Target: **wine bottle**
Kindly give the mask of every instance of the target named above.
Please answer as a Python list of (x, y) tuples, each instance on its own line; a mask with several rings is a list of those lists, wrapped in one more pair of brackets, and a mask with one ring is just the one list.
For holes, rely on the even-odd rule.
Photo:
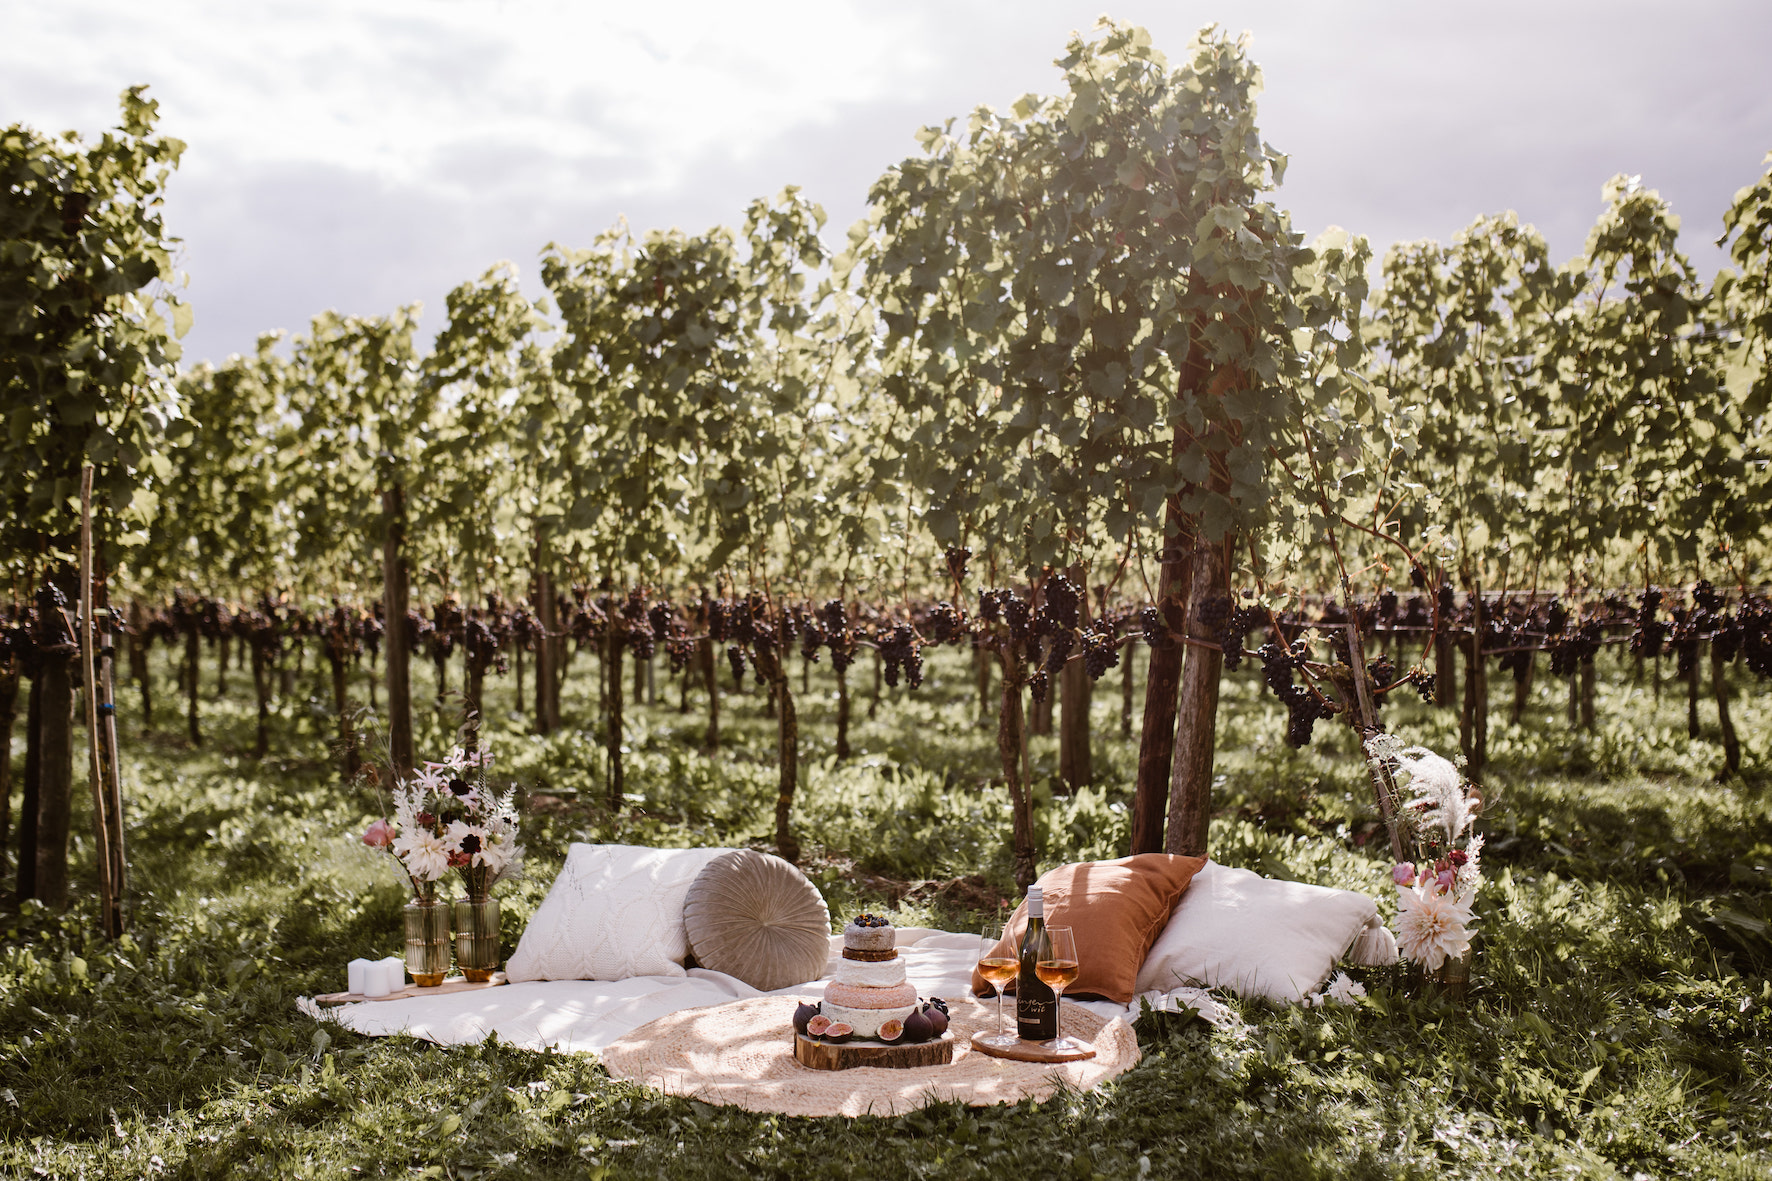
[(1049, 1041), (1057, 1037), (1057, 1010), (1056, 995), (1051, 987), (1039, 978), (1038, 963), (1048, 953), (1042, 888), (1036, 884), (1029, 889), (1027, 898), (1028, 916), (1027, 928), (1019, 946), (1019, 963), (1016, 998), (1017, 1034), (1022, 1040)]

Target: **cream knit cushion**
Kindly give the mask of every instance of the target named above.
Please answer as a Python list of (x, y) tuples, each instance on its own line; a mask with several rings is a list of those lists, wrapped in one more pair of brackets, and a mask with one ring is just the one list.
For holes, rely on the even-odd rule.
[(828, 908), (818, 889), (794, 866), (777, 857), (752, 850), (733, 850), (708, 863), (690, 887), (684, 903), (684, 921), (690, 949), (700, 967), (731, 975), (760, 990), (770, 991), (820, 979), (827, 965), (831, 937)]
[(720, 849), (667, 849), (574, 843), (555, 883), (529, 923), (505, 968), (511, 982), (538, 980), (618, 980), (643, 976), (685, 976), (683, 964), (688, 948), (683, 918), (684, 899), (691, 885), (708, 864), (729, 850)]

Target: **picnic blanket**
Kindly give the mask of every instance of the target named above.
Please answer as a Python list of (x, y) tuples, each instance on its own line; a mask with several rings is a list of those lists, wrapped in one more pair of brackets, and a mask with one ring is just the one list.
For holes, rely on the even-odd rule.
[[(481, 991), (346, 1005), (324, 1011), (306, 997), (299, 1004), (309, 1014), (371, 1036), (406, 1034), (440, 1044), (474, 1044), (496, 1034), (501, 1041), (524, 1048), (599, 1053), (638, 1028), (670, 1014), (768, 995), (818, 1000), (841, 952), (842, 936), (833, 936), (825, 977), (765, 994), (726, 974), (693, 968), (684, 977), (638, 977), (617, 981), (555, 981), (519, 983)], [(951, 1002), (970, 999), (970, 978), (978, 952), (978, 936), (919, 928), (900, 929), (897, 941), (910, 980), (921, 997), (941, 997)], [(1128, 1004), (1065, 1001), (1066, 1009), (1088, 1010), (1105, 1023), (1118, 1018), (1131, 1024), (1147, 1002), (1153, 1009), (1175, 1011), (1190, 1007), (1215, 1025), (1235, 1019), (1203, 989), (1179, 988), (1166, 993), (1150, 992)]]

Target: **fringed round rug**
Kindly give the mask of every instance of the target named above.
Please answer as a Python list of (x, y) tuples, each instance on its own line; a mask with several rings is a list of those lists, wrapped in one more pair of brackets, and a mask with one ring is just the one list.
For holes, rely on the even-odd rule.
[(1093, 1087), (1135, 1065), (1141, 1056), (1133, 1030), (1123, 1019), (1106, 1020), (1080, 1007), (1065, 1005), (1062, 1032), (1094, 1044), (1096, 1058), (1057, 1066), (1008, 1061), (973, 1052), (968, 1042), (974, 1030), (996, 1028), (996, 1007), (970, 1000), (951, 1002), (950, 1027), (956, 1045), (952, 1064), (904, 1069), (862, 1067), (838, 1071), (809, 1070), (793, 1058), (792, 1017), (800, 998), (766, 996), (672, 1014), (642, 1026), (604, 1049), (601, 1058), (612, 1076), (709, 1103), (796, 1116), (848, 1116), (901, 1114), (940, 1100), (982, 1107), (1048, 1097), (1062, 1085), (1081, 1090)]

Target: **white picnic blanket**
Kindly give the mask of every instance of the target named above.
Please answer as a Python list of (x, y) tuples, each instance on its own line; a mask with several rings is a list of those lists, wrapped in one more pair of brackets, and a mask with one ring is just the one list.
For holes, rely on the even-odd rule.
[[(519, 983), (486, 990), (351, 1004), (323, 1011), (308, 997), (299, 1002), (303, 1011), (373, 1037), (404, 1033), (440, 1044), (472, 1044), (496, 1034), (501, 1041), (524, 1048), (596, 1053), (641, 1026), (668, 1014), (765, 994), (819, 999), (843, 948), (841, 935), (832, 937), (830, 959), (824, 977), (767, 994), (721, 972), (693, 968), (684, 977), (639, 977), (616, 981), (548, 981)], [(921, 928), (900, 929), (896, 938), (910, 980), (920, 997), (969, 998), (970, 978), (978, 955), (978, 936)], [(1073, 1002), (1109, 1020), (1118, 1017), (1135, 1022), (1145, 1003), (1159, 1012), (1193, 1008), (1214, 1025), (1234, 1023), (1237, 1018), (1203, 989), (1182, 987), (1168, 992), (1148, 992), (1127, 1005), (1099, 1001)], [(1013, 1006), (1006, 1005), (1007, 1021), (1013, 1022)]]

